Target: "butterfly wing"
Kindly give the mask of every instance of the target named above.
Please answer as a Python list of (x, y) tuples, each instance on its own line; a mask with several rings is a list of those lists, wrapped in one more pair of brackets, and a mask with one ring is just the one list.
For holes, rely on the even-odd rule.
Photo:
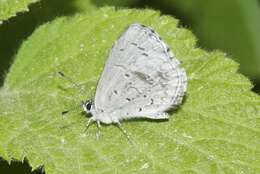
[(112, 48), (98, 84), (95, 99), (95, 107), (98, 112), (102, 111), (102, 112), (114, 115), (121, 118), (140, 117), (147, 117), (152, 118), (153, 115), (160, 115), (164, 111), (179, 104), (182, 100), (186, 87), (187, 80), (185, 71), (179, 67), (179, 62), (173, 55), (168, 47), (152, 29), (139, 24), (132, 24), (126, 31), (117, 41)]

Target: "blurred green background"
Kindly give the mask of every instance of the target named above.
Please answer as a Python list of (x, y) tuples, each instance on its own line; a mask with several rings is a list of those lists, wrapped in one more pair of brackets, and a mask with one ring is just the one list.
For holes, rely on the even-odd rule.
[[(51, 21), (60, 16), (69, 16), (78, 13), (90, 13), (100, 7), (108, 5), (118, 8), (150, 8), (160, 10), (162, 14), (172, 15), (176, 18), (180, 19), (180, 26), (190, 29), (194, 33), (198, 39), (198, 46), (209, 51), (214, 50), (221, 50), (227, 53), (228, 57), (233, 59), (240, 63), (240, 72), (249, 77), (255, 86), (253, 90), (259, 93), (260, 89), (260, 0), (220, 0), (216, 1), (200, 0), (111, 0), (43, 0), (34, 4), (29, 7), (30, 11), (25, 13), (21, 13), (0, 25), (0, 86), (2, 85), (5, 76), (22, 42), (28, 38), (37, 27), (43, 23)], [(31, 170), (27, 161), (23, 163), (13, 162), (10, 167), (4, 160), (0, 160), (0, 172), (4, 171), (7, 173), (27, 173)], [(42, 173), (40, 169), (37, 173)]]

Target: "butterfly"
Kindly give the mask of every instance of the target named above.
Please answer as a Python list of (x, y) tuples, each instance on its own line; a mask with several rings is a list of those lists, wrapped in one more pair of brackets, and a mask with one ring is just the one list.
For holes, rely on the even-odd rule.
[[(175, 57), (168, 46), (166, 44), (155, 31), (150, 28), (140, 24), (136, 23), (130, 25), (127, 29), (114, 44), (111, 50), (98, 83), (94, 99), (88, 100), (82, 102), (82, 107), (85, 112), (92, 115), (88, 121), (87, 128), (88, 128), (91, 122), (96, 121), (99, 128), (101, 123), (108, 124), (115, 123), (121, 128), (120, 120), (136, 118), (161, 119), (168, 119), (169, 115), (166, 111), (177, 106), (181, 103), (187, 87), (187, 77), (184, 69), (180, 67), (180, 63)], [(127, 132), (123, 129), (122, 129), (125, 133)]]

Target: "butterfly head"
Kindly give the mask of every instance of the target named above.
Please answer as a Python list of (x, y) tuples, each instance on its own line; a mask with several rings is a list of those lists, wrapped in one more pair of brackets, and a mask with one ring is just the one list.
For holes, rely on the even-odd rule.
[(93, 111), (94, 107), (94, 103), (93, 100), (85, 100), (87, 101), (82, 101), (82, 106), (83, 110), (87, 113), (90, 113), (92, 109)]

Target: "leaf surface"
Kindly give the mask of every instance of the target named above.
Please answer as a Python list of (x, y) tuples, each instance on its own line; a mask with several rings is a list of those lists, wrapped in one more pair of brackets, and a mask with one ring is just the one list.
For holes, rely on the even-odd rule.
[(0, 0), (0, 25), (3, 20), (6, 20), (11, 17), (16, 16), (17, 13), (23, 11), (29, 11), (28, 6), (33, 3), (38, 1), (40, 0)]
[[(189, 30), (178, 28), (178, 20), (168, 16), (161, 16), (158, 12), (150, 10), (115, 10), (111, 8), (103, 8), (91, 14), (79, 15), (71, 17), (57, 19), (38, 28), (30, 38), (23, 43), (8, 74), (3, 87), (0, 92), (0, 155), (7, 160), (15, 159), (22, 160), (25, 156), (34, 168), (40, 165), (44, 165), (47, 174), (58, 173), (64, 174), (71, 173), (196, 173), (260, 173), (260, 136), (259, 119), (260, 101), (259, 96), (251, 92), (252, 85), (245, 77), (237, 73), (238, 64), (225, 57), (225, 53), (216, 52), (209, 53), (196, 47), (196, 39)], [(178, 59), (182, 61), (188, 75), (188, 90), (184, 101), (177, 111), (171, 112), (171, 120), (162, 122), (143, 120), (129, 120), (122, 123), (134, 142), (133, 146), (116, 126), (110, 125), (102, 127), (100, 139), (96, 138), (97, 128), (93, 124), (85, 134), (84, 130), (88, 119), (80, 113), (81, 109), (77, 108), (66, 116), (61, 116), (62, 111), (79, 105), (81, 100), (89, 99), (94, 96), (96, 85), (111, 47), (127, 26), (135, 21), (154, 28), (170, 47)], [(78, 82), (85, 89), (82, 94), (69, 83), (57, 75), (60, 70), (68, 76)]]

